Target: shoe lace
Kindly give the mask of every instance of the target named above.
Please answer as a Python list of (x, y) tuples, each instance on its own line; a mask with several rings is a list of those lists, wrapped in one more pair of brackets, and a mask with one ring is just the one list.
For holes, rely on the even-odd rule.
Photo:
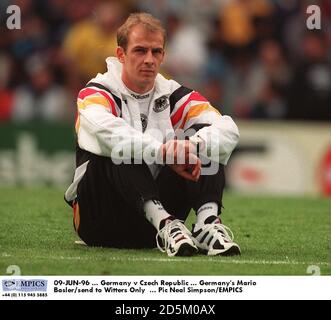
[(225, 225), (217, 223), (212, 223), (214, 224), (206, 224), (204, 230), (208, 232), (209, 232), (214, 235), (216, 233), (220, 231), (221, 234), (223, 238), (231, 242), (233, 242), (234, 238), (234, 235), (230, 228)]
[[(162, 252), (164, 252), (169, 248), (170, 244), (169, 238), (176, 240), (182, 237), (183, 233), (186, 234), (190, 235), (191, 234), (184, 224), (184, 221), (176, 219), (168, 223), (160, 230), (158, 232), (156, 236), (156, 241), (158, 249)], [(175, 228), (180, 230), (174, 232), (173, 229), (176, 229)], [(161, 245), (159, 240), (160, 238), (163, 242)]]

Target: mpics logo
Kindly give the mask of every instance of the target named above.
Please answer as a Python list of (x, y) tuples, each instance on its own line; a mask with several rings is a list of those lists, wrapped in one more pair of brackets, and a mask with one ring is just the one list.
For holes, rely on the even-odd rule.
[(43, 291), (47, 291), (47, 280), (39, 279), (23, 280), (25, 279), (9, 279), (5, 280), (2, 280), (2, 287), (3, 291), (20, 291), (24, 292)]
[(9, 289), (13, 289), (11, 288), (16, 287), (16, 281), (12, 280), (4, 280), (3, 283), (4, 287)]

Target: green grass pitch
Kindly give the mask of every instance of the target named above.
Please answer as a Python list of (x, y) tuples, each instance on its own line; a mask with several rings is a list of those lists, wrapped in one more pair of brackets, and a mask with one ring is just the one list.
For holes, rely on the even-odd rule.
[[(243, 255), (236, 257), (209, 257), (201, 255), (186, 258), (180, 257), (169, 258), (157, 250), (123, 250), (104, 248), (90, 248), (75, 244), (75, 240), (79, 240), (72, 227), (72, 214), (70, 209), (63, 201), (63, 190), (51, 188), (4, 188), (0, 189), (0, 275), (8, 275), (6, 271), (8, 266), (13, 265), (19, 266), (23, 275), (306, 275), (308, 266), (317, 265), (322, 275), (331, 275), (331, 199), (314, 197), (293, 197), (247, 196), (229, 193), (224, 194), (223, 222), (231, 228), (235, 235), (235, 240), (241, 247)], [(187, 222), (190, 230), (193, 219), (192, 213)]]

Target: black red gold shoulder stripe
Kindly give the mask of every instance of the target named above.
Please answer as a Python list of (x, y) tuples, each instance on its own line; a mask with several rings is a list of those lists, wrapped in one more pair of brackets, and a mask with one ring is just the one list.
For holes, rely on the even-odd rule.
[(182, 86), (181, 86), (172, 93), (169, 98), (170, 106), (170, 114), (174, 110), (176, 103), (186, 95), (192, 92), (193, 90), (189, 88)]
[(101, 84), (93, 82), (90, 82), (85, 86), (86, 88), (91, 87), (95, 87), (105, 91), (109, 93), (113, 98), (116, 104), (121, 111), (122, 111), (122, 102), (120, 98), (115, 95), (106, 87)]

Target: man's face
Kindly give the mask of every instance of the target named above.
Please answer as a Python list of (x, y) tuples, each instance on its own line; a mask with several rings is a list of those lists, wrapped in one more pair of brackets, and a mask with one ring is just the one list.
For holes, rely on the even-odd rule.
[(152, 89), (154, 85), (154, 82), (164, 57), (164, 41), (162, 33), (157, 31), (155, 32), (151, 32), (141, 25), (136, 25), (131, 31), (129, 35), (128, 44), (126, 52), (120, 47), (117, 48), (117, 57), (123, 66), (122, 71), (122, 79), (124, 83), (129, 89), (138, 93), (143, 93)]

